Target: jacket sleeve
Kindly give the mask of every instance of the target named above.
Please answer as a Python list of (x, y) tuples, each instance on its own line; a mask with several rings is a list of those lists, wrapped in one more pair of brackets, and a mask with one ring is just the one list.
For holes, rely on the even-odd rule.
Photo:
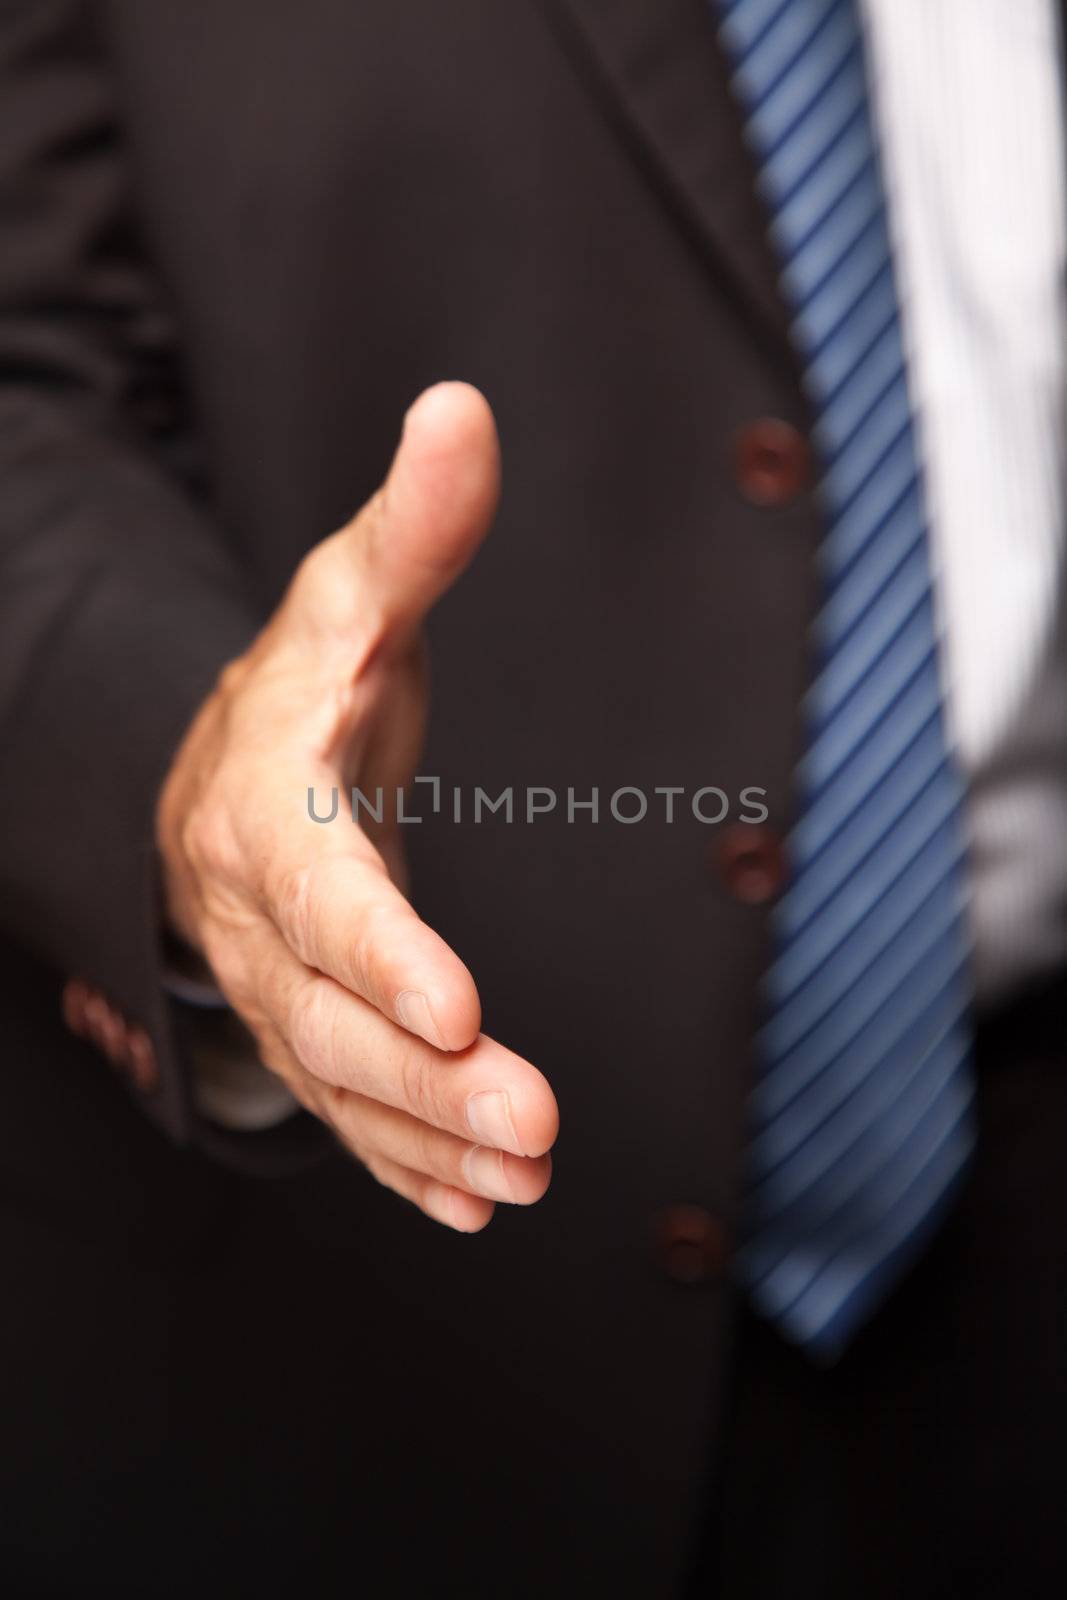
[(122, 148), (91, 7), (82, 0), (0, 0), (0, 767), (0, 933), (28, 948), (62, 977), (77, 976), (102, 992), (127, 1020), (147, 1028), (159, 1066), (157, 1087), (142, 1094), (145, 1110), (181, 1143), (198, 1133), (161, 973), (160, 923), (153, 837), (155, 798), (180, 735), (223, 664), (245, 648), (257, 624), (238, 569), (182, 462), (188, 455), (170, 320), (136, 244), (124, 197)]

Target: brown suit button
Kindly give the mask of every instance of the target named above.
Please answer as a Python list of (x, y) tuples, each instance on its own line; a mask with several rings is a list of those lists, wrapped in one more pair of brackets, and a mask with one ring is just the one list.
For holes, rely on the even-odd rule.
[(658, 1262), (665, 1276), (675, 1283), (695, 1286), (709, 1283), (721, 1277), (729, 1260), (729, 1240), (725, 1226), (721, 1220), (700, 1207), (688, 1204), (679, 1204), (666, 1209), (657, 1220), (655, 1246)]
[(104, 1052), (113, 1065), (123, 1070), (127, 1069), (129, 1065), (128, 1036), (128, 1025), (120, 1012), (113, 1005), (108, 1004), (103, 1015), (101, 1044)]
[(808, 485), (810, 474), (810, 449), (802, 434), (790, 424), (775, 418), (762, 418), (751, 423), (740, 431), (735, 441), (734, 464), (736, 482), (743, 496), (753, 504), (763, 507), (778, 507), (788, 504)]
[(772, 830), (759, 824), (737, 823), (722, 835), (717, 848), (717, 864), (722, 881), (735, 899), (752, 904), (762, 903), (772, 898), (782, 886), (785, 874), (785, 860), (780, 840)]
[(86, 1009), (92, 992), (87, 982), (79, 977), (67, 981), (64, 985), (61, 998), (61, 1010), (64, 1022), (70, 1031), (78, 1037), (85, 1037), (88, 1032)]
[(105, 1045), (105, 1035), (109, 1024), (110, 1008), (103, 994), (95, 988), (90, 988), (84, 1006), (85, 1029), (88, 1039), (102, 1051)]
[(157, 1057), (149, 1035), (142, 1027), (136, 1025), (129, 1028), (126, 1035), (127, 1059), (132, 1080), (136, 1088), (141, 1092), (146, 1094), (152, 1092), (159, 1084), (159, 1071)]

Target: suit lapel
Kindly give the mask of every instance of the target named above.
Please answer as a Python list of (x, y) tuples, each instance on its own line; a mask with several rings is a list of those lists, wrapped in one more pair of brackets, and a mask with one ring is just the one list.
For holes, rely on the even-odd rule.
[(743, 141), (739, 116), (729, 89), (727, 65), (716, 43), (710, 0), (542, 0), (561, 25), (565, 38), (591, 71), (605, 107), (696, 240), (750, 316), (780, 337), (787, 335), (787, 314), (776, 286), (777, 270), (766, 232), (766, 220), (754, 191), (752, 166)]

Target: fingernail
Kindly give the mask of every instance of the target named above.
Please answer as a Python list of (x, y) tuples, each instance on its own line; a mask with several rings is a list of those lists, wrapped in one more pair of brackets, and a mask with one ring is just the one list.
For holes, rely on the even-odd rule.
[(502, 1153), (499, 1149), (491, 1149), (481, 1146), (474, 1146), (468, 1152), (463, 1162), (465, 1178), (470, 1187), (480, 1195), (495, 1200), (511, 1201), (515, 1198), (505, 1175)]
[(433, 1017), (427, 998), (421, 991), (402, 991), (396, 998), (396, 1010), (399, 1021), (405, 1028), (421, 1037), (437, 1049), (446, 1049), (444, 1041)]
[(512, 1121), (508, 1095), (501, 1091), (484, 1091), (471, 1095), (466, 1104), (466, 1115), (469, 1128), (478, 1142), (496, 1149), (505, 1149), (517, 1155), (524, 1154), (516, 1135)]

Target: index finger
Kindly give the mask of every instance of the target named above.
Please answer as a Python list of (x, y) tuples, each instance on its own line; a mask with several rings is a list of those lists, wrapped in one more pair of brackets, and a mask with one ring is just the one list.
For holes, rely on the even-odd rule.
[(472, 1044), (480, 1028), (480, 1004), (473, 978), (464, 963), (420, 917), (390, 879), (380, 856), (364, 835), (353, 829), (336, 844), (337, 834), (303, 841), (310, 849), (298, 859), (278, 862), (262, 883), (264, 907), (292, 952), (305, 964), (329, 976), (389, 1018), (441, 1050), (460, 1050)]
[(280, 1022), (290, 1046), (305, 1069), (322, 1082), (369, 1097), (474, 1142), (527, 1157), (544, 1155), (558, 1134), (559, 1118), (555, 1097), (544, 1075), (531, 1063), (482, 1033), (466, 1050), (447, 1055), (404, 1031), (332, 979), (310, 974), (297, 986), (284, 986), (290, 998)]

